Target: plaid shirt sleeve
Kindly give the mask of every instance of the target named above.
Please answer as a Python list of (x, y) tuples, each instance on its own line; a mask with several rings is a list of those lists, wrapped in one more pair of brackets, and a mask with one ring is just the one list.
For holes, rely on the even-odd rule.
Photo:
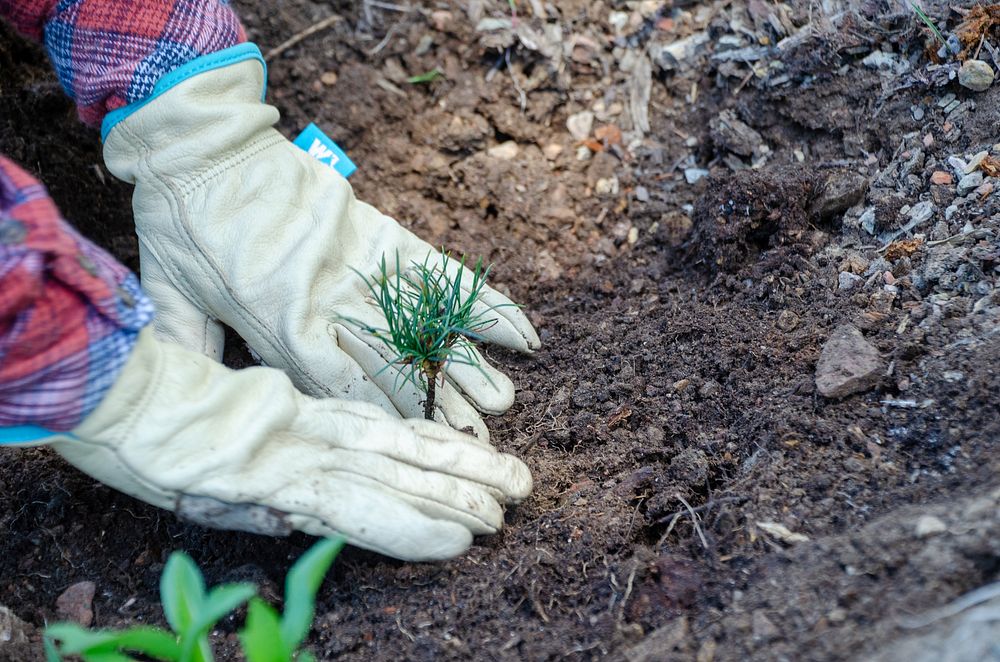
[(89, 125), (98, 125), (107, 113), (147, 97), (162, 76), (197, 57), (219, 51), (246, 41), (242, 26), (226, 0), (0, 0), (0, 15), (8, 19), (18, 31), (31, 38), (43, 40), (62, 86), (77, 105), (80, 118)]
[(71, 430), (99, 404), (124, 365), (142, 328), (153, 320), (153, 306), (140, 289), (136, 276), (105, 252), (81, 236), (64, 221), (42, 185), (11, 161), (0, 155), (0, 427), (33, 424), (55, 431)]

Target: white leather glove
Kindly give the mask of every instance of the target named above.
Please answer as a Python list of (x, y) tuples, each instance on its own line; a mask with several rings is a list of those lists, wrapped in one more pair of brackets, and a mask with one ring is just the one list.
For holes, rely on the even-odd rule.
[[(284, 370), (305, 394), (367, 401), (405, 417), (421, 417), (424, 393), (383, 366), (394, 356), (386, 346), (342, 320), (353, 319), (384, 328), (383, 314), (367, 299), (366, 285), (352, 269), (374, 276), (383, 255), (391, 266), (397, 254), (404, 269), (438, 251), (372, 207), (356, 200), (346, 179), (297, 148), (271, 127), (279, 118), (277, 110), (260, 102), (265, 80), (261, 61), (246, 59), (185, 78), (115, 122), (106, 137), (104, 156), (110, 172), (136, 186), (133, 201), (140, 250), (142, 286), (157, 305), (156, 334), (214, 358), (222, 357), (223, 321), (241, 335), (265, 364)], [(439, 389), (435, 419), (488, 440), (488, 432), (478, 412), (502, 413), (511, 406), (515, 393), (510, 379), (483, 361), (486, 376), (472, 367), (455, 364), (447, 371), (448, 384)], [(517, 307), (506, 305), (488, 314), (499, 321), (482, 334), (487, 341), (525, 352), (540, 346), (537, 334)], [(511, 303), (506, 297), (487, 287), (482, 296), (484, 307)]]
[(141, 336), (120, 376), (96, 410), (68, 436), (47, 442), (72, 464), (102, 482), (149, 503), (208, 526), (283, 535), (297, 529), (319, 537), (342, 533), (351, 544), (401, 559), (417, 561), (452, 558), (466, 550), (475, 534), (495, 533), (503, 525), (503, 505), (525, 498), (531, 490), (531, 474), (521, 461), (467, 435), (428, 420), (400, 420), (367, 403), (311, 398), (297, 391), (283, 372), (264, 367), (233, 371), (200, 354), (157, 340), (148, 327)]

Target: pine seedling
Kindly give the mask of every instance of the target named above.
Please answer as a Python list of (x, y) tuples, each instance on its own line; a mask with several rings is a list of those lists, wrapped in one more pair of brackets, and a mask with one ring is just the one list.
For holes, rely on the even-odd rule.
[(470, 270), (462, 259), (454, 269), (452, 259), (443, 249), (440, 255), (429, 254), (422, 263), (413, 262), (408, 269), (403, 270), (397, 253), (394, 271), (390, 272), (383, 254), (377, 275), (369, 277), (357, 272), (365, 282), (371, 296), (385, 317), (386, 328), (376, 328), (355, 320), (347, 320), (386, 344), (394, 354), (385, 369), (395, 365), (400, 368), (399, 376), (425, 391), (424, 417), (432, 421), (438, 379), (442, 378), (451, 364), (474, 366), (493, 384), (480, 362), (473, 345), (483, 340), (482, 334), (498, 321), (491, 314), (498, 306), (486, 306), (480, 301), (491, 266), (485, 266), (481, 257)]

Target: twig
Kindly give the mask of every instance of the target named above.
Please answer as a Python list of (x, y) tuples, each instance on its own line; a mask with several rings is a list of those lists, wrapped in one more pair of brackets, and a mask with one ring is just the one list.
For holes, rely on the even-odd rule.
[(629, 576), (625, 592), (620, 605), (618, 620), (621, 621), (624, 617), (627, 602), (633, 589), (633, 584), (636, 572), (636, 568), (634, 564)]
[[(695, 512), (702, 512), (722, 503), (741, 502), (747, 500), (747, 497), (743, 496), (733, 496), (729, 497), (723, 497), (711, 500), (699, 506), (692, 509)], [(681, 510), (665, 516), (656, 521), (657, 524), (662, 523), (674, 517), (684, 514), (688, 510)]]
[(382, 40), (372, 49), (366, 52), (368, 56), (373, 56), (375, 55), (388, 45), (392, 38), (395, 34), (399, 24), (398, 22), (391, 26)]
[(505, 52), (504, 56), (508, 71), (516, 91), (518, 92), (520, 99), (520, 107), (522, 114), (526, 111), (526, 94), (519, 84), (513, 71), (511, 66), (510, 51), (511, 49), (508, 47)]
[(344, 19), (340, 15), (334, 14), (314, 24), (299, 32), (269, 51), (265, 55), (265, 60), (269, 61), (280, 55), (285, 51), (312, 35), (330, 27)]
[(704, 549), (708, 550), (708, 545), (703, 532), (700, 526), (700, 519), (688, 502), (681, 494), (676, 494), (677, 498), (683, 503), (691, 517), (696, 532), (700, 539)]

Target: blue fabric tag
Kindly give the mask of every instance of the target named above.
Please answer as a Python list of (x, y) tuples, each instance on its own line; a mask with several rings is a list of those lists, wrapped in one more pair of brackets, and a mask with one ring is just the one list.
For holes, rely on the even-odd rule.
[(293, 142), (297, 146), (320, 162), (332, 168), (346, 179), (357, 170), (356, 166), (339, 146), (319, 129), (314, 123), (310, 123)]

